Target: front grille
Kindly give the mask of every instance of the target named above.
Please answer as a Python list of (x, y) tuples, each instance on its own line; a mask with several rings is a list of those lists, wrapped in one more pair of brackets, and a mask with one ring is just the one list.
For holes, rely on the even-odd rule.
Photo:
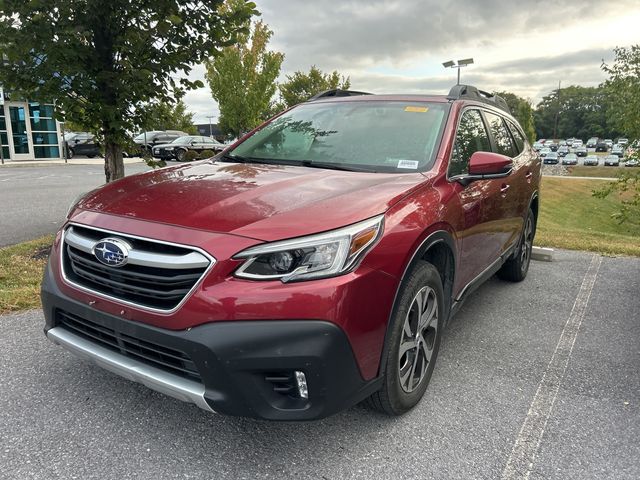
[[(65, 278), (74, 284), (97, 293), (134, 305), (161, 311), (170, 311), (178, 306), (194, 287), (212, 262), (201, 253), (187, 247), (171, 245), (144, 239), (87, 228), (74, 225), (67, 230), (62, 248), (62, 265)], [(131, 247), (128, 263), (120, 267), (112, 267), (99, 262), (93, 253), (93, 246), (106, 237), (115, 238), (126, 241)]]
[(55, 317), (57, 325), (100, 346), (119, 353), (125, 356), (150, 365), (165, 371), (182, 377), (201, 382), (201, 378), (194, 363), (186, 353), (125, 334), (67, 312), (60, 310), (56, 310)]

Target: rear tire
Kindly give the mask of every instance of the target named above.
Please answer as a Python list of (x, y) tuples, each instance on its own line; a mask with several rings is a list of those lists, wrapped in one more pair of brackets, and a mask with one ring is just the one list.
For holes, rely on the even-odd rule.
[(397, 416), (407, 412), (417, 404), (424, 395), (432, 375), (439, 349), (445, 314), (443, 289), (440, 276), (436, 268), (428, 262), (420, 261), (413, 269), (402, 285), (397, 307), (391, 319), (392, 327), (386, 358), (382, 359), (384, 370), (382, 388), (366, 400), (365, 405), (388, 415)]
[(514, 255), (510, 259), (506, 261), (497, 273), (498, 277), (504, 280), (514, 282), (519, 282), (525, 279), (528, 272), (531, 256), (532, 246), (536, 228), (536, 220), (532, 210), (530, 208), (526, 217), (518, 248)]

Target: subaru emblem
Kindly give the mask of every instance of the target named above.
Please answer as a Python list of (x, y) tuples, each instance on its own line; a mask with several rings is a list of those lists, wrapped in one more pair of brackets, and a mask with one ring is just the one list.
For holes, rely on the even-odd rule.
[(127, 262), (131, 246), (122, 240), (115, 238), (104, 238), (96, 243), (93, 247), (93, 254), (102, 264), (113, 267), (119, 267), (124, 266)]

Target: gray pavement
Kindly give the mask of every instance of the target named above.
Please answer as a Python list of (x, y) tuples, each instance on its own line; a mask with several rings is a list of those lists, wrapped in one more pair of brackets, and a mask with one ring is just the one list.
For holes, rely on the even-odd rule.
[[(101, 158), (89, 164), (66, 164), (30, 165), (18, 166), (14, 164), (0, 167), (0, 247), (36, 238), (56, 231), (64, 220), (67, 209), (72, 201), (80, 194), (91, 190), (104, 183), (104, 169)], [(144, 171), (151, 168), (141, 162), (124, 165), (126, 175)]]
[[(401, 418), (387, 418), (358, 406), (327, 419), (311, 423), (272, 423), (210, 414), (120, 378), (79, 359), (46, 341), (42, 333), (43, 318), (39, 310), (0, 317), (3, 343), (0, 353), (0, 479), (96, 478), (298, 479), (431, 479), (500, 479), (526, 429), (522, 428), (535, 401), (545, 393), (538, 388), (544, 378), (557, 378), (557, 388), (549, 415), (534, 418), (542, 438), (531, 446), (530, 479), (638, 479), (640, 470), (640, 258), (599, 258), (587, 253), (557, 251), (553, 263), (533, 262), (527, 280), (515, 285), (493, 278), (471, 297), (446, 331), (428, 394), (415, 409)], [(554, 354), (577, 317), (581, 321), (568, 354), (565, 373), (554, 371)], [(596, 263), (594, 288), (585, 290), (587, 270)], [(503, 478), (524, 478), (524, 471)]]

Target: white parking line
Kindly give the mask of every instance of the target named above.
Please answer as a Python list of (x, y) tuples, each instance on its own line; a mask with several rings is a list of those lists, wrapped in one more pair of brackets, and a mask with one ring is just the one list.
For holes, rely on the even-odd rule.
[(527, 479), (530, 474), (549, 418), (551, 413), (573, 349), (602, 260), (602, 256), (594, 255), (588, 268), (568, 319), (564, 327), (553, 355), (542, 377), (527, 414), (502, 474), (502, 480)]

